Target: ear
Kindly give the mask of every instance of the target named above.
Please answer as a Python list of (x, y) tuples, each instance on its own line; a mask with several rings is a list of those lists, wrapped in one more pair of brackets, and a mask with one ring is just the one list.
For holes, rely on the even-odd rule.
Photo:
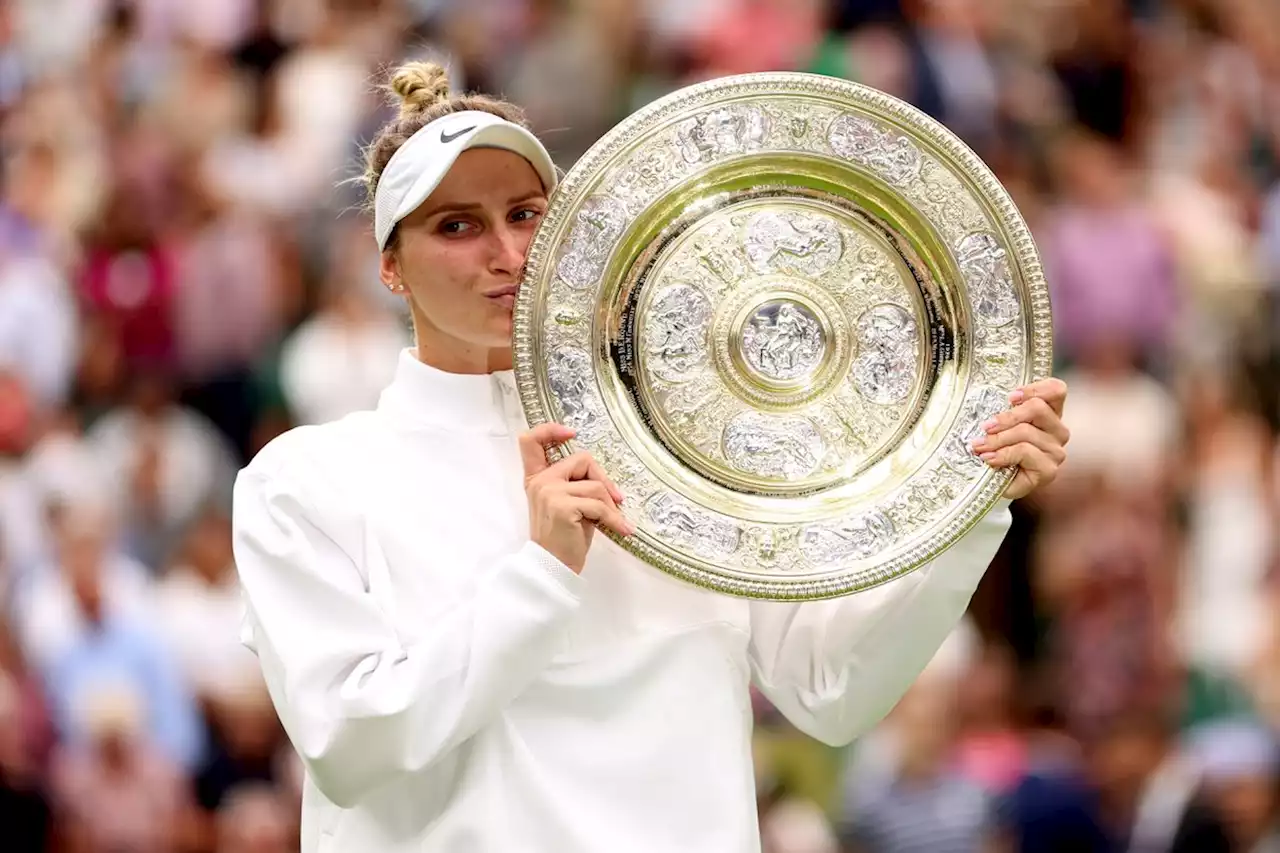
[(381, 282), (393, 293), (404, 293), (404, 285), (400, 272), (398, 259), (393, 248), (381, 252), (379, 268)]

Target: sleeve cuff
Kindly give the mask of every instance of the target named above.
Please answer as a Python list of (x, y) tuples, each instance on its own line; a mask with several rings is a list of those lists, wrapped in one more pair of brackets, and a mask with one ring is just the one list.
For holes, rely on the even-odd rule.
[(521, 550), (522, 556), (553, 580), (558, 588), (576, 601), (580, 595), (583, 581), (580, 576), (549, 552), (534, 542), (529, 540)]

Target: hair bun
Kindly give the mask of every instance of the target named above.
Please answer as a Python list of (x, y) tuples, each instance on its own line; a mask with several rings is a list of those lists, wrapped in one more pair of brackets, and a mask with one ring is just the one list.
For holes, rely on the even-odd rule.
[(421, 61), (407, 63), (396, 70), (390, 80), (389, 88), (400, 103), (400, 118), (404, 119), (427, 110), (437, 103), (448, 100), (450, 96), (448, 75), (445, 69), (437, 63)]

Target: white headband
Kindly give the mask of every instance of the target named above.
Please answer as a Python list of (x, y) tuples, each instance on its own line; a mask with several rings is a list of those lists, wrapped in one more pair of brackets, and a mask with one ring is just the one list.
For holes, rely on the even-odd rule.
[(504, 149), (524, 157), (534, 166), (548, 194), (556, 187), (557, 179), (554, 163), (542, 143), (527, 129), (487, 112), (479, 111), (464, 111), (446, 115), (426, 125), (415, 133), (393, 154), (379, 179), (375, 193), (375, 235), (379, 249), (384, 250), (395, 225), (423, 203), (437, 187), (462, 152), (471, 148), (484, 147)]

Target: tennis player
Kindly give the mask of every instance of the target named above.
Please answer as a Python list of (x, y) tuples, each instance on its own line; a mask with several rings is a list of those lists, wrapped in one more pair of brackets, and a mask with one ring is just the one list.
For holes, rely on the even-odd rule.
[(257, 653), (278, 714), (307, 771), (301, 824), (303, 853), (752, 853), (759, 850), (752, 761), (750, 684), (756, 685), (799, 729), (828, 744), (845, 744), (881, 720), (908, 688), (959, 620), (1010, 523), (1009, 502), (1052, 480), (1064, 459), (1063, 384), (1053, 379), (1021, 390), (978, 451), (993, 467), (1020, 466), (1003, 500), (962, 541), (928, 566), (873, 591), (825, 603), (751, 602), (701, 590), (651, 569), (595, 530), (634, 533), (618, 507), (626, 498), (586, 453), (549, 464), (545, 449), (574, 435), (558, 424), (526, 427), (512, 375), (512, 311), (528, 245), (558, 179), (552, 161), (513, 105), (481, 96), (452, 96), (442, 69), (410, 63), (390, 80), (402, 110), (369, 147), (367, 176), (383, 283), (411, 308), (415, 337), (375, 410), (289, 431), (264, 448), (238, 478), (234, 506), (235, 552), (247, 605), (244, 640)]

